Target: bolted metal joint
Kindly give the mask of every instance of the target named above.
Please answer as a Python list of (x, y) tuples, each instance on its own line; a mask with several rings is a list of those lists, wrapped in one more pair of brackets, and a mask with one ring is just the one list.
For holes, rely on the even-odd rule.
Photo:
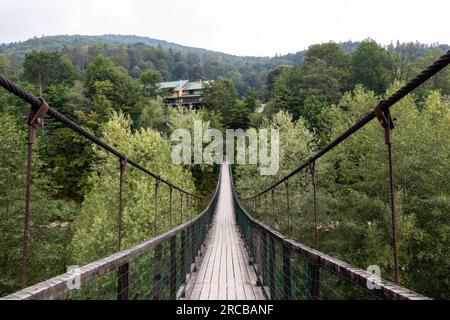
[(382, 100), (374, 109), (374, 113), (381, 125), (385, 130), (385, 144), (391, 144), (391, 140), (392, 136), (391, 134), (391, 130), (394, 129), (394, 120), (391, 115), (389, 109), (390, 108), (382, 108), (383, 104)]
[(31, 108), (27, 119), (27, 123), (29, 126), (29, 138), (28, 143), (30, 144), (34, 144), (36, 137), (35, 129), (42, 123), (42, 120), (47, 113), (49, 109), (49, 106), (46, 101), (41, 98), (38, 99), (41, 101), (41, 104), (37, 111), (36, 111)]

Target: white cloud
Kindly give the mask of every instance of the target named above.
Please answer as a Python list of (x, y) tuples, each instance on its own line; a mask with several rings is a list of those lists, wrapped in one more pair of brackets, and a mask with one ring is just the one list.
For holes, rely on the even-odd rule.
[(382, 0), (374, 1), (352, 0), (276, 0), (229, 0), (225, 1), (211, 0), (136, 0), (130, 1), (108, 0), (0, 0), (0, 42), (8, 42), (24, 40), (33, 36), (64, 34), (136, 34), (193, 46), (242, 55), (272, 55), (279, 53), (295, 52), (307, 48), (310, 44), (331, 41), (360, 40), (370, 37), (385, 45), (393, 40), (450, 43), (448, 24), (450, 20), (450, 2), (446, 0), (416, 0), (402, 1)]

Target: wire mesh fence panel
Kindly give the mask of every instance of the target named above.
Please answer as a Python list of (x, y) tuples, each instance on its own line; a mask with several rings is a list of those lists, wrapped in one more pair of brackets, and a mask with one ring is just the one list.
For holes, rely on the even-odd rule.
[(294, 254), (292, 258), (292, 262), (291, 264), (292, 268), (291, 272), (292, 278), (292, 298), (295, 300), (311, 300), (312, 298), (310, 290), (311, 279), (309, 273), (309, 264), (307, 260), (303, 256), (298, 254)]
[[(344, 280), (334, 273), (325, 269), (320, 269), (320, 298), (324, 300), (369, 300), (376, 299), (376, 297), (357, 285), (350, 282)], [(365, 288), (369, 290), (369, 287)], [(369, 286), (372, 285), (368, 283)]]
[(130, 299), (135, 300), (148, 300), (153, 299), (153, 288), (154, 266), (154, 252), (149, 252), (134, 260), (130, 265), (131, 272), (130, 289)]
[[(117, 272), (110, 272), (106, 274), (99, 277), (94, 280), (83, 286), (78, 290), (74, 290), (61, 299), (68, 300), (117, 300), (118, 294), (118, 277)], [(128, 276), (128, 274), (124, 274), (124, 276)]]
[[(247, 250), (267, 297), (273, 300), (308, 299), (312, 300), (325, 299), (329, 300), (348, 299), (428, 299), (421, 295), (383, 280), (373, 282), (373, 274), (364, 271), (288, 238), (251, 217), (239, 200), (233, 188), (233, 203), (236, 216), (236, 220), (246, 245)], [(379, 288), (375, 290), (365, 287), (371, 284)], [(317, 245), (317, 234), (313, 238)], [(315, 230), (317, 230), (317, 222), (315, 221)], [(247, 204), (248, 200), (242, 202)]]

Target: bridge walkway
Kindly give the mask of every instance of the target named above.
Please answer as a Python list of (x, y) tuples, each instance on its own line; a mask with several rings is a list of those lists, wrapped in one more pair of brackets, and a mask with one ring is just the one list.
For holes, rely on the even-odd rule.
[(186, 292), (185, 299), (190, 300), (264, 300), (265, 298), (261, 287), (257, 286), (257, 277), (253, 268), (249, 263), (249, 257), (240, 234), (235, 220), (235, 216), (233, 206), (230, 173), (228, 169), (228, 163), (224, 163), (223, 166), (220, 192), (218, 202), (217, 210), (202, 257), (196, 272), (192, 276), (186, 286)]

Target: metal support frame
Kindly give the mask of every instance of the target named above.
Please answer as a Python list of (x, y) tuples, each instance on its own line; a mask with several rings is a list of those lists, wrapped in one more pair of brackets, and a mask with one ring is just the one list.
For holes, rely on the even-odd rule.
[(392, 137), (392, 131), (394, 128), (394, 120), (392, 117), (388, 108), (382, 109), (382, 102), (375, 107), (374, 112), (381, 125), (384, 129), (385, 135), (385, 144), (387, 145), (388, 157), (389, 182), (390, 196), (391, 218), (391, 227), (392, 245), (393, 255), (394, 273), (395, 283), (400, 285), (400, 276), (398, 256), (397, 233), (397, 215), (396, 204), (395, 185), (393, 167)]
[(316, 165), (315, 161), (310, 161), (309, 165), (312, 181), (313, 193), (313, 197), (314, 219), (314, 241), (315, 249), (318, 250), (319, 248), (319, 234), (318, 219), (318, 215), (317, 194), (317, 184), (316, 169)]
[(123, 218), (124, 204), (123, 195), (124, 187), (125, 171), (127, 163), (127, 157), (126, 157), (119, 159), (120, 176), (119, 179), (119, 200), (118, 221), (118, 238), (117, 249), (119, 252), (122, 248), (123, 226)]
[(27, 156), (27, 162), (25, 182), (24, 212), (23, 239), (23, 243), (22, 264), (21, 268), (22, 276), (22, 288), (27, 287), (27, 278), (29, 254), (29, 235), (30, 213), (31, 190), (32, 176), (32, 159), (33, 145), (36, 139), (36, 129), (43, 120), (49, 109), (48, 104), (41, 98), (39, 97), (40, 105), (36, 112), (33, 108), (31, 108), (27, 119), (28, 129)]

